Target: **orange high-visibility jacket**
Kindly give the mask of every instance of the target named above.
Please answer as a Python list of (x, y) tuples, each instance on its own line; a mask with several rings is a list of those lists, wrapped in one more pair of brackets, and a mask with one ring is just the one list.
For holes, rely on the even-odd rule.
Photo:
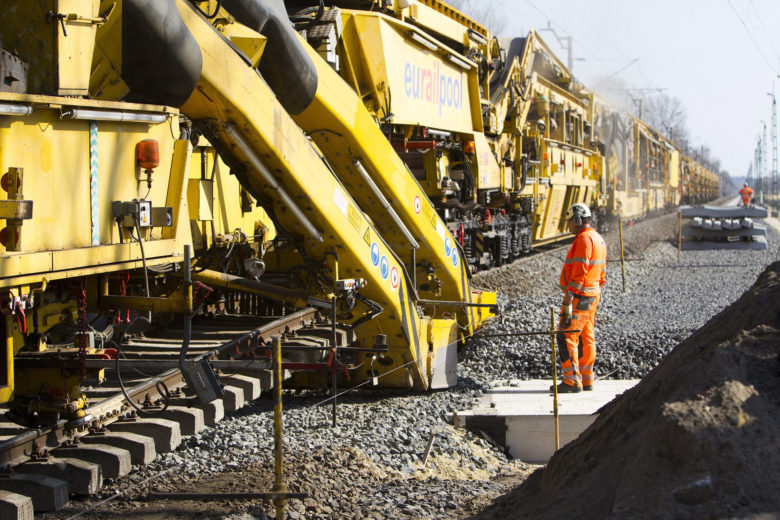
[(600, 293), (601, 287), (605, 283), (606, 261), (606, 243), (594, 228), (588, 227), (579, 232), (568, 252), (560, 277), (560, 287), (562, 291), (584, 296), (593, 296)]
[(751, 197), (752, 196), (754, 192), (753, 191), (750, 187), (743, 187), (738, 193), (742, 196), (742, 200), (745, 201), (749, 202)]

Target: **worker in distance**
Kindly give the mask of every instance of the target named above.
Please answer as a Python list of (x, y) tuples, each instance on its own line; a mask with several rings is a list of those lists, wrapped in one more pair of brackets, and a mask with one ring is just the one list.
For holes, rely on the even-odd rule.
[(742, 206), (746, 207), (750, 206), (753, 193), (753, 190), (749, 186), (747, 182), (745, 182), (743, 188), (739, 191), (742, 201)]
[(559, 323), (559, 330), (579, 330), (579, 332), (558, 333), (557, 342), (561, 347), (561, 364), (564, 381), (557, 386), (558, 393), (577, 393), (583, 390), (593, 390), (594, 376), (593, 370), (596, 354), (594, 327), (597, 306), (600, 300), (601, 288), (605, 283), (606, 261), (606, 243), (599, 233), (590, 225), (592, 215), (588, 206), (582, 203), (575, 203), (568, 210), (566, 216), (568, 230), (576, 236), (568, 252), (560, 276), (560, 288), (564, 292)]

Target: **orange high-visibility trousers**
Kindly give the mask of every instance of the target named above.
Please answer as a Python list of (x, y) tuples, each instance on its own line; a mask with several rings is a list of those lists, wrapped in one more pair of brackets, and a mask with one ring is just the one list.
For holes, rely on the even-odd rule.
[(747, 186), (738, 191), (741, 196), (742, 200), (742, 205), (746, 207), (749, 206), (753, 193), (754, 193), (752, 189)]
[(572, 303), (572, 324), (566, 329), (559, 323), (559, 330), (577, 330), (581, 332), (563, 333), (557, 333), (557, 343), (560, 347), (561, 366), (563, 373), (563, 382), (570, 386), (591, 386), (594, 380), (593, 369), (596, 356), (595, 337), (594, 331), (596, 311), (600, 298), (600, 294), (593, 296), (583, 296), (575, 294)]

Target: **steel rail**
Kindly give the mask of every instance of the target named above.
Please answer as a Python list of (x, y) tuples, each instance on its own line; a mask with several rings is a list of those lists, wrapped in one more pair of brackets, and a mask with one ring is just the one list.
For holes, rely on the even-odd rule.
[[(121, 393), (117, 393), (85, 409), (85, 416), (71, 421), (59, 420), (56, 424), (31, 428), (6, 440), (0, 441), (0, 466), (13, 466), (30, 460), (34, 454), (39, 453), (43, 450), (52, 450), (58, 447), (64, 442), (86, 433), (91, 426), (113, 423), (129, 407)], [(306, 308), (272, 322), (265, 324), (224, 343), (217, 348), (201, 355), (194, 359), (200, 360), (214, 357), (239, 344), (257, 337), (279, 335), (304, 327), (302, 322), (313, 318), (318, 310), (311, 308)], [(184, 385), (184, 380), (179, 368), (167, 370), (161, 374), (154, 376), (128, 389), (128, 394), (131, 398), (155, 401), (164, 398), (158, 391), (158, 383), (162, 383), (170, 390)]]

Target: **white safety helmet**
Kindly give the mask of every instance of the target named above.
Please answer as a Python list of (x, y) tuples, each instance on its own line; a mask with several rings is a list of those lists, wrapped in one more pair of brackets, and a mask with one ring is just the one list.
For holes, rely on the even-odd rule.
[(747, 182), (745, 182), (744, 185), (744, 187), (748, 187), (749, 186)]
[(591, 212), (587, 205), (583, 203), (574, 203), (568, 210), (566, 214), (566, 221), (573, 219), (577, 225), (581, 225), (583, 218), (591, 218)]

